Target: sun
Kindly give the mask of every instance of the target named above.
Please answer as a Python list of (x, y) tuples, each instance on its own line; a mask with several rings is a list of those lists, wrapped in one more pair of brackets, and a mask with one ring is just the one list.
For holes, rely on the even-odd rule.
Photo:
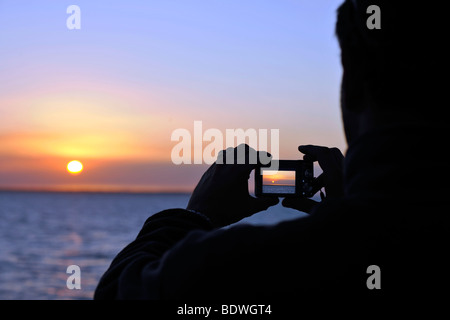
[(83, 166), (81, 162), (76, 160), (72, 160), (74, 161), (70, 161), (67, 165), (67, 171), (72, 174), (79, 174), (83, 170)]

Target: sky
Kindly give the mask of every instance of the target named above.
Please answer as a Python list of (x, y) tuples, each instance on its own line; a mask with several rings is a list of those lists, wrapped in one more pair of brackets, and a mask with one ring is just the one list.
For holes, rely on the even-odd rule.
[[(208, 165), (204, 163), (175, 165), (172, 158), (172, 151), (179, 141), (172, 141), (172, 132), (182, 129), (191, 133), (191, 141), (194, 148), (194, 121), (201, 121), (203, 131), (214, 129), (225, 134), (227, 129), (279, 130), (279, 155), (281, 159), (296, 159), (302, 156), (296, 149), (300, 144), (314, 144), (339, 147), (344, 153), (346, 148), (339, 107), (341, 69), (339, 48), (334, 32), (337, 8), (342, 1), (264, 0), (205, 0), (49, 1), (0, 0), (0, 189), (168, 191), (191, 191)], [(69, 29), (66, 23), (71, 14), (65, 11), (71, 4), (80, 7), (80, 29)], [(70, 160), (80, 160), (85, 169), (78, 175), (68, 174), (66, 166)], [(205, 148), (207, 141), (196, 147)]]
[(295, 186), (295, 171), (286, 171), (282, 170), (278, 171), (272, 170), (263, 170), (263, 185), (270, 185), (274, 184), (281, 185), (288, 185)]

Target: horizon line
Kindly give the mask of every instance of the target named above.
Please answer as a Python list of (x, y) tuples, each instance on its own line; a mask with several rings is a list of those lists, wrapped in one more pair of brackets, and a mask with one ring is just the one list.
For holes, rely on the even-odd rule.
[(193, 190), (181, 189), (168, 189), (140, 188), (70, 188), (48, 187), (0, 187), (0, 192), (24, 192), (47, 193), (91, 193), (132, 194), (191, 194)]

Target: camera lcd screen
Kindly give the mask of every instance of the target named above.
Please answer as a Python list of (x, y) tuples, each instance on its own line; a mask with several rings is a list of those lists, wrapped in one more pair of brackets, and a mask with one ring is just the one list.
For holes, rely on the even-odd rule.
[(279, 171), (262, 169), (261, 171), (262, 179), (262, 193), (269, 194), (295, 194), (296, 190), (295, 184), (296, 182), (296, 172), (293, 170), (285, 171), (277, 170)]

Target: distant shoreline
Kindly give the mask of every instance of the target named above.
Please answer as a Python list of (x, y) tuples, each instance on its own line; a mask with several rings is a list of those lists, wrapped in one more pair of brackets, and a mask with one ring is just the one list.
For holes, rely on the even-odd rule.
[(101, 194), (154, 194), (156, 195), (171, 194), (189, 195), (193, 191), (181, 190), (144, 190), (133, 190), (123, 189), (111, 190), (79, 189), (78, 190), (74, 189), (73, 190), (69, 189), (35, 188), (0, 188), (0, 193), (68, 193)]

